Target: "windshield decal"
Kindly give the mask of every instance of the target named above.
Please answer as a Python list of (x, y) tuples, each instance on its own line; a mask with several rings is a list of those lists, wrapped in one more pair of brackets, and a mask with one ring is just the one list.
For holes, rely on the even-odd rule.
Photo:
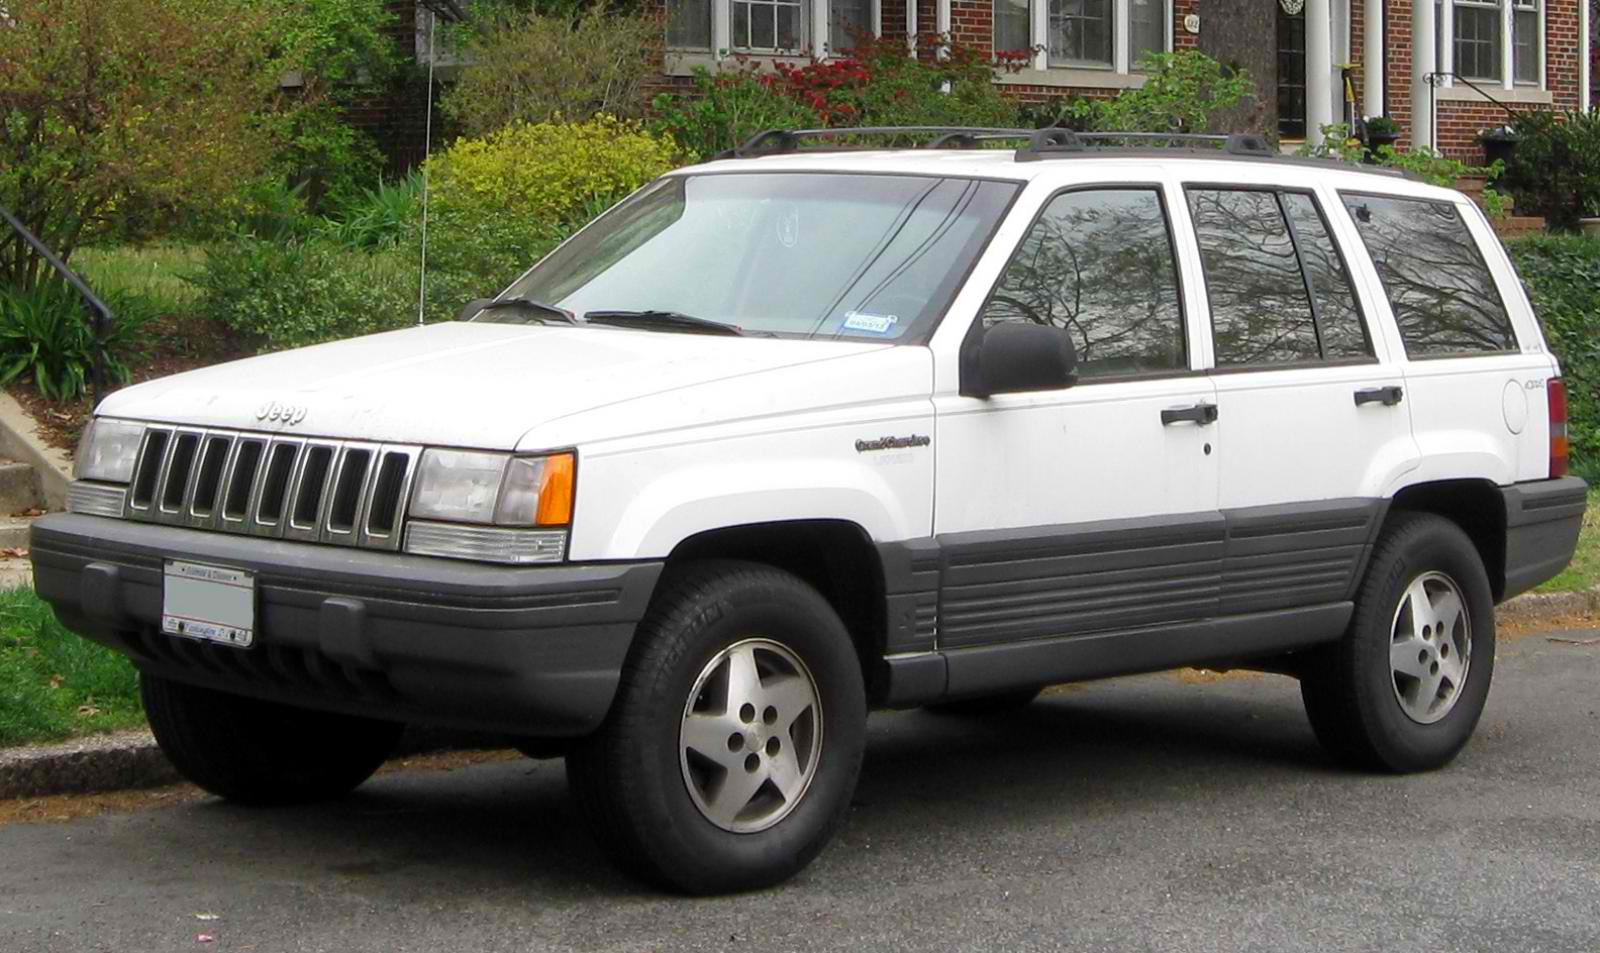
[(899, 321), (899, 317), (895, 315), (880, 315), (859, 311), (850, 311), (845, 314), (844, 329), (882, 335), (890, 333)]

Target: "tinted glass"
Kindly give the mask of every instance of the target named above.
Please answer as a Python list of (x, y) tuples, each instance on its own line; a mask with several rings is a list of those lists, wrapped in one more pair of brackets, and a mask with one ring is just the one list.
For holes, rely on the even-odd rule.
[(1381, 279), (1409, 356), (1432, 356), (1513, 350), (1518, 346), (1501, 295), (1459, 211), (1450, 204), (1427, 201), (1348, 195), (1344, 199)]
[(678, 49), (709, 50), (711, 46), (711, 0), (667, 0), (667, 43), (670, 48)]
[(1027, 0), (993, 0), (994, 49), (998, 52), (1015, 52), (1028, 50), (1032, 44)]
[(1371, 345), (1363, 323), (1361, 312), (1346, 268), (1332, 241), (1313, 197), (1299, 193), (1281, 193), (1283, 206), (1293, 227), (1298, 248), (1311, 289), (1321, 336), (1324, 358), (1332, 360), (1372, 356)]
[[(779, 335), (895, 341), (938, 319), (1016, 191), (1016, 184), (914, 176), (756, 173), (668, 177), (652, 184), (557, 249), (514, 284), (508, 293), (554, 304), (581, 315), (592, 310), (664, 310)], [(487, 312), (478, 320), (505, 322), (538, 320), (536, 311), (501, 309)]]
[(1190, 190), (1188, 195), (1201, 255), (1211, 312), (1216, 362), (1218, 367), (1314, 361), (1320, 358), (1313, 312), (1291, 235), (1274, 193), (1242, 190)]
[(1077, 191), (1063, 194), (1052, 200), (1014, 254), (982, 314), (986, 326), (1009, 321), (1031, 321), (1066, 329), (1073, 335), (1081, 376), (1116, 375), (1185, 369), (1187, 360), (1176, 267), (1164, 207), (1155, 189)]

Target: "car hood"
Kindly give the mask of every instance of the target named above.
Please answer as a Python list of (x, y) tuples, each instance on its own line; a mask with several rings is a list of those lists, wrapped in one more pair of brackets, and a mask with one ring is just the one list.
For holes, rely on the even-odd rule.
[(740, 338), (618, 329), (507, 325), (471, 322), (438, 324), (260, 356), (181, 374), (123, 389), (108, 397), (97, 410), (102, 415), (151, 421), (341, 438), (510, 450), (528, 430), (570, 415), (708, 383), (812, 363), (836, 360), (887, 348), (877, 343)]

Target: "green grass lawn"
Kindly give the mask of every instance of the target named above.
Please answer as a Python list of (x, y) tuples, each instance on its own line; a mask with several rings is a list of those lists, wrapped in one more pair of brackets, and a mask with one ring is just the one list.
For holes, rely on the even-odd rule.
[(57, 740), (85, 734), (143, 726), (144, 720), (138, 697), (136, 672), (126, 658), (70, 633), (56, 621), (50, 609), (29, 588), (0, 591), (0, 747)]
[(204, 266), (205, 254), (201, 246), (170, 243), (82, 248), (73, 255), (71, 264), (94, 289), (107, 293), (121, 292), (146, 298), (163, 314), (185, 313), (199, 297), (199, 289), (182, 278), (197, 273)]

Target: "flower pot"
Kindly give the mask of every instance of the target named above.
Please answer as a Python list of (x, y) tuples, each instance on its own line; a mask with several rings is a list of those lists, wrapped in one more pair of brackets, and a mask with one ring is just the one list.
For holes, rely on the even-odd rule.
[(1485, 150), (1486, 164), (1491, 165), (1498, 161), (1509, 165), (1520, 136), (1509, 129), (1502, 127), (1481, 133), (1478, 140)]
[(1380, 147), (1386, 146), (1393, 147), (1400, 137), (1399, 132), (1387, 133), (1369, 131), (1366, 136), (1367, 152), (1365, 160), (1368, 164), (1377, 164)]
[(1584, 236), (1592, 238), (1600, 238), (1600, 217), (1585, 217), (1578, 220)]

